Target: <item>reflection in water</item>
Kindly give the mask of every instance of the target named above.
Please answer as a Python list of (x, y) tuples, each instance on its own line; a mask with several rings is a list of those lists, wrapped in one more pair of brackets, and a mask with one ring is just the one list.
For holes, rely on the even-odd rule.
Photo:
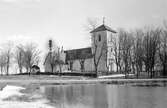
[(102, 85), (61, 85), (57, 86), (46, 86), (44, 91), (47, 98), (47, 100), (48, 98), (53, 105), (54, 102), (55, 106), (61, 107), (59, 108), (64, 108), (68, 107), (72, 108), (72, 107), (76, 108), (80, 107), (81, 108), (108, 108), (107, 96), (106, 87)]
[(44, 93), (46, 97), (55, 107), (62, 108), (162, 108), (166, 106), (167, 106), (167, 87), (139, 87), (135, 86), (135, 87), (128, 85), (112, 85), (98, 84), (90, 85), (83, 84), (79, 85), (65, 85), (47, 86), (41, 87), (41, 89)]

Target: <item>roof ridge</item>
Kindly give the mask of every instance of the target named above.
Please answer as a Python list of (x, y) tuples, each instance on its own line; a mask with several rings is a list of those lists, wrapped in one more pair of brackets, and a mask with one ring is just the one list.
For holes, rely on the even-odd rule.
[(101, 25), (90, 32), (91, 33), (101, 31), (105, 31), (106, 30), (114, 33), (118, 33), (116, 31), (112, 29), (108, 26), (104, 24)]
[(63, 51), (68, 51), (79, 50), (93, 48), (91, 46), (89, 47), (78, 48), (66, 50)]

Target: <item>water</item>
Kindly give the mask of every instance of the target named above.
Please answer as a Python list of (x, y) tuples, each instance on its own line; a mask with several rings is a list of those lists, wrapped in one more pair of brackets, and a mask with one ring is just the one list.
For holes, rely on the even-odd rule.
[(86, 84), (77, 85), (79, 84), (75, 85), (62, 85), (42, 86), (40, 87), (40, 91), (42, 92), (45, 97), (45, 98), (49, 100), (51, 105), (57, 108), (165, 108), (167, 105), (167, 87), (165, 86), (159, 86), (137, 85), (132, 85), (128, 84), (122, 85), (100, 84), (94, 84), (90, 85)]
[(9, 85), (4, 87), (0, 92), (0, 108), (166, 108), (167, 104), (167, 83), (165, 82), (166, 83), (160, 82), (162, 83), (153, 82), (155, 83), (140, 83), (118, 84), (116, 85), (112, 84), (80, 84), (58, 85), (48, 85), (32, 84), (24, 86), (23, 89), (17, 90), (17, 89), (21, 87), (13, 86)]

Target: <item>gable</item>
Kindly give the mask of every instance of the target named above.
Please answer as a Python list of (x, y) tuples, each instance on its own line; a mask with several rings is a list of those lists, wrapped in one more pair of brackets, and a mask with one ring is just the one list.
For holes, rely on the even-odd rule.
[[(60, 60), (64, 63), (65, 63), (66, 55), (64, 52), (64, 51), (60, 53)], [(51, 56), (51, 52), (49, 52), (46, 57), (44, 63), (44, 65), (49, 62), (49, 60)], [(56, 61), (56, 60), (55, 59), (55, 61)]]
[(106, 30), (112, 32), (112, 33), (116, 33), (116, 31), (107, 26), (103, 24), (103, 25), (100, 26), (90, 32), (91, 33), (95, 32), (104, 31)]

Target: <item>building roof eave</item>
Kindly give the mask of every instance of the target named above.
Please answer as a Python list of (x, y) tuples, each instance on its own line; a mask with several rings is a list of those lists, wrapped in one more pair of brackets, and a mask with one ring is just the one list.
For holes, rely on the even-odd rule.
[(103, 24), (103, 25), (100, 26), (96, 28), (89, 33), (92, 33), (102, 31), (109, 31), (113, 33), (118, 33), (116, 31), (107, 26)]

